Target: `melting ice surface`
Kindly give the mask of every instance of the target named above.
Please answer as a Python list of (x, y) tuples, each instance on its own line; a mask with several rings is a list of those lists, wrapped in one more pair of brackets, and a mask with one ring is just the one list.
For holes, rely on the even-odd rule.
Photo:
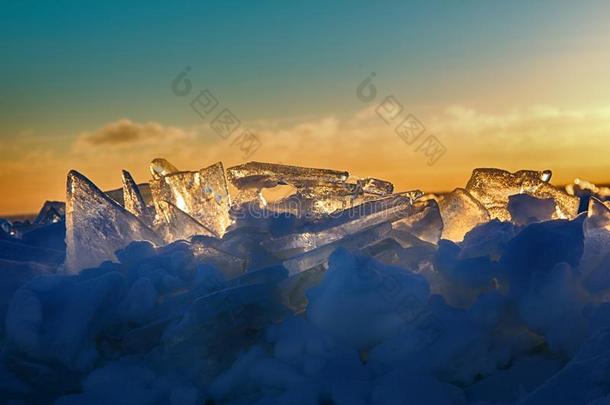
[[(0, 398), (2, 402), (76, 404), (247, 404), (610, 404), (610, 206), (608, 189), (580, 180), (563, 190), (550, 184), (551, 172), (476, 169), (465, 186), (437, 196), (414, 191), (395, 191), (391, 182), (374, 178), (357, 178), (344, 171), (252, 162), (226, 169), (219, 162), (197, 171), (182, 171), (164, 159), (154, 159), (150, 165), (151, 181), (140, 185), (124, 170), (121, 190), (103, 192), (82, 174), (72, 170), (68, 175), (66, 203), (47, 202), (32, 224), (0, 221), (0, 310), (3, 317), (0, 366)], [(292, 192), (274, 201), (266, 195), (270, 190), (288, 185)]]

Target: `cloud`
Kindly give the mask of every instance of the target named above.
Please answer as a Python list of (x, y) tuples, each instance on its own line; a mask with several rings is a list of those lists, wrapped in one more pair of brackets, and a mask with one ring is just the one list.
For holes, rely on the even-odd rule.
[(518, 110), (493, 114), (484, 112), (458, 105), (449, 107), (434, 118), (434, 126), (441, 132), (482, 139), (492, 142), (504, 144), (508, 140), (513, 144), (517, 145), (525, 139), (536, 144), (557, 147), (573, 146), (575, 141), (579, 143), (598, 142), (610, 134), (610, 110), (606, 107), (579, 110), (561, 109), (551, 106), (537, 105)]
[[(250, 160), (265, 161), (349, 170), (358, 176), (372, 175), (403, 183), (405, 187), (418, 185), (434, 178), (432, 187), (437, 188), (450, 176), (467, 179), (472, 168), (479, 166), (497, 166), (509, 169), (530, 168), (551, 168), (573, 166), (590, 167), (607, 165), (607, 137), (610, 132), (610, 110), (605, 107), (579, 110), (566, 110), (551, 106), (531, 106), (519, 110), (490, 113), (460, 105), (453, 105), (431, 114), (418, 116), (426, 128), (426, 134), (434, 134), (447, 148), (447, 154), (433, 167), (427, 166), (427, 158), (416, 149), (417, 143), (408, 146), (394, 131), (394, 125), (386, 124), (370, 107), (347, 116), (330, 115), (306, 120), (274, 120), (243, 122), (243, 127), (251, 129), (260, 140), (261, 146), (252, 156), (246, 156), (236, 143), (241, 129), (227, 139), (220, 138), (206, 125), (193, 130), (175, 128), (180, 133), (193, 134), (187, 141), (177, 138), (162, 148), (143, 150), (130, 149), (144, 162), (157, 155), (167, 157), (181, 169), (193, 170), (220, 160), (228, 167)], [(123, 153), (115, 159), (122, 163)], [(588, 156), (585, 161), (576, 156)]]
[(117, 147), (121, 148), (140, 147), (144, 145), (149, 145), (156, 144), (160, 142), (171, 142), (187, 140), (193, 137), (192, 132), (178, 127), (165, 126), (156, 122), (138, 123), (128, 119), (124, 118), (117, 121), (109, 123), (92, 132), (83, 132), (77, 136), (74, 146), (77, 150), (80, 149), (94, 147)]
[[(456, 104), (419, 117), (426, 128), (426, 133), (435, 134), (448, 150), (435, 166), (428, 166), (426, 157), (414, 145), (407, 145), (394, 131), (394, 126), (387, 124), (370, 108), (345, 116), (332, 115), (296, 120), (260, 120), (247, 122), (226, 140), (217, 136), (207, 123), (194, 127), (177, 127), (154, 122), (140, 123), (126, 118), (108, 123), (97, 129), (80, 132), (67, 140), (64, 148), (57, 146), (57, 140), (33, 135), (20, 137), (0, 145), (7, 153), (0, 157), (0, 189), (19, 189), (20, 193), (9, 193), (0, 204), (0, 211), (14, 212), (37, 208), (46, 198), (62, 199), (65, 192), (65, 175), (69, 169), (79, 170), (103, 189), (120, 187), (120, 170), (124, 168), (130, 171), (139, 182), (149, 179), (148, 164), (154, 157), (165, 157), (182, 170), (195, 170), (221, 160), (227, 167), (251, 160), (348, 170), (354, 175), (380, 177), (394, 182), (397, 190), (416, 188), (435, 191), (464, 185), (474, 167), (501, 167), (509, 170), (528, 169), (553, 169), (555, 182), (571, 181), (577, 176), (597, 182), (608, 181), (610, 147), (607, 141), (610, 131), (610, 108), (604, 107), (576, 110), (569, 110), (548, 106), (534, 106), (512, 111), (491, 113)], [(261, 147), (248, 157), (236, 141), (243, 128), (249, 128), (260, 139)]]

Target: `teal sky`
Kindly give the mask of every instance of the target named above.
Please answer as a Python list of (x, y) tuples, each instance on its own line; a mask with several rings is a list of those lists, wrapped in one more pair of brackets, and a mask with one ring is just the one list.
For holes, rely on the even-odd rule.
[(446, 1), (313, 1), (300, 3), (283, 1), (147, 2), (2, 1), (0, 16), (0, 137), (6, 161), (9, 146), (18, 144), (24, 135), (57, 154), (58, 160), (79, 133), (94, 130), (124, 117), (139, 123), (151, 121), (185, 128), (199, 124), (199, 118), (169, 90), (171, 81), (185, 66), (190, 66), (194, 88), (208, 88), (243, 121), (272, 120), (300, 121), (331, 115), (345, 118), (364, 107), (355, 96), (355, 88), (371, 70), (377, 73), (377, 85), (384, 93), (396, 95), (409, 109), (428, 122), (449, 106), (459, 105), (494, 115), (537, 105), (576, 110), (603, 108), (610, 104), (610, 3), (603, 1)]
[(422, 2), (318, 1), (303, 3), (276, 1), (173, 2), (168, 7), (165, 2), (54, 2), (4, 1), (0, 15), (1, 66), (0, 77), (3, 137), (28, 127), (41, 131), (41, 135), (61, 135), (125, 116), (135, 119), (179, 123), (197, 119), (174, 100), (167, 83), (186, 65), (192, 66), (194, 83), (213, 89), (245, 119), (307, 116), (330, 112), (339, 113), (357, 108), (353, 88), (369, 70), (375, 70), (389, 88), (414, 104), (448, 103), (483, 97), (480, 91), (469, 95), (472, 88), (486, 92), (503, 89), (503, 82), (527, 68), (534, 55), (575, 52), (581, 49), (584, 35), (592, 46), (607, 44), (609, 4), (605, 2), (540, 1), (536, 2), (442, 1)]

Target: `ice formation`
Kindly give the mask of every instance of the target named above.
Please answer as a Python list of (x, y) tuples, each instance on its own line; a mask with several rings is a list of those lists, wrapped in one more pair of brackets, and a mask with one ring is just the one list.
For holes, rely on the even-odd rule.
[(490, 214), (484, 206), (466, 190), (459, 188), (451, 192), (438, 198), (438, 202), (443, 220), (442, 238), (458, 242), (461, 241), (466, 233), (478, 225), (487, 222), (490, 218)]
[[(190, 217), (218, 237), (222, 236), (231, 222), (229, 211), (230, 202), (224, 169), (220, 162), (196, 172), (178, 171), (166, 161), (155, 160), (151, 165), (151, 171), (153, 175), (150, 184), (152, 196), (157, 212), (162, 211), (170, 204), (172, 210), (178, 210)], [(166, 219), (166, 224), (171, 226), (164, 214), (159, 219)]]
[(45, 225), (59, 222), (63, 220), (65, 216), (65, 203), (57, 201), (46, 201), (36, 217), (33, 222), (34, 224), (39, 225)]
[[(47, 202), (34, 222), (0, 221), (0, 312), (3, 316), (0, 365), (0, 402), (28, 403), (241, 404), (604, 404), (610, 397), (608, 350), (610, 339), (610, 207), (604, 187), (581, 181), (563, 190), (550, 184), (551, 171), (509, 171), (476, 168), (466, 186), (448, 193), (426, 194), (419, 191), (395, 191), (391, 182), (370, 177), (358, 178), (343, 171), (254, 162), (224, 169), (220, 162), (197, 171), (181, 171), (163, 158), (151, 161), (149, 183), (139, 184), (124, 170), (123, 188), (104, 193), (77, 171), (69, 172), (64, 220), (63, 203)], [(291, 193), (273, 201), (269, 191), (288, 186)]]
[[(370, 200), (374, 200), (391, 194), (393, 190), (393, 184), (384, 180), (373, 178), (357, 179), (350, 181), (348, 172), (324, 169), (308, 168), (277, 164), (254, 162), (244, 164), (227, 169), (229, 180), (239, 191), (236, 197), (236, 205), (249, 204), (255, 204), (259, 206), (265, 206), (268, 211), (289, 213), (298, 216), (312, 216), (327, 214), (340, 210), (346, 209)], [(281, 185), (290, 185), (296, 189), (295, 193), (284, 198), (275, 204), (269, 205), (263, 195), (263, 189), (271, 189)]]
[(83, 175), (75, 171), (71, 171), (68, 175), (67, 182), (66, 209), (66, 269), (71, 272), (76, 272), (87, 267), (94, 267), (106, 260), (113, 260), (115, 251), (126, 246), (132, 241), (147, 240), (158, 243), (160, 239), (155, 232), (146, 226), (143, 222), (105, 194)]
[(148, 225), (152, 225), (152, 216), (140, 191), (138, 186), (129, 172), (123, 170), (122, 174), (123, 192), (123, 204), (125, 209), (137, 217)]
[(495, 169), (475, 169), (466, 187), (467, 191), (479, 201), (489, 211), (492, 218), (497, 218), (501, 220), (507, 220), (511, 218), (507, 206), (509, 196), (524, 193), (539, 198), (552, 198), (556, 205), (556, 211), (553, 218), (573, 218), (578, 213), (579, 199), (566, 193), (560, 189), (548, 183), (551, 177), (551, 171), (536, 171), (524, 170), (513, 173), (507, 171)]

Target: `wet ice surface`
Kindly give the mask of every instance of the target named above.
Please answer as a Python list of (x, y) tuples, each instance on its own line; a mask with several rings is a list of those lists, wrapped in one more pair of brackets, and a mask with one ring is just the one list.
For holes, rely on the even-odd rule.
[[(5, 321), (1, 326), (0, 399), (31, 403), (86, 404), (243, 403), (272, 404), (600, 404), (610, 402), (610, 205), (606, 189), (581, 180), (563, 190), (550, 184), (550, 172), (477, 169), (466, 186), (440, 196), (413, 191), (396, 192), (390, 182), (380, 179), (351, 177), (348, 172), (252, 162), (224, 170), (220, 162), (195, 172), (181, 171), (162, 158), (151, 162), (150, 192), (124, 172), (122, 192), (104, 193), (79, 172), (69, 173), (66, 205), (49, 201), (31, 224), (0, 221), (0, 312)], [(266, 190), (285, 185), (293, 187), (292, 194), (272, 202), (264, 197)], [(238, 189), (230, 196), (228, 184)]]

